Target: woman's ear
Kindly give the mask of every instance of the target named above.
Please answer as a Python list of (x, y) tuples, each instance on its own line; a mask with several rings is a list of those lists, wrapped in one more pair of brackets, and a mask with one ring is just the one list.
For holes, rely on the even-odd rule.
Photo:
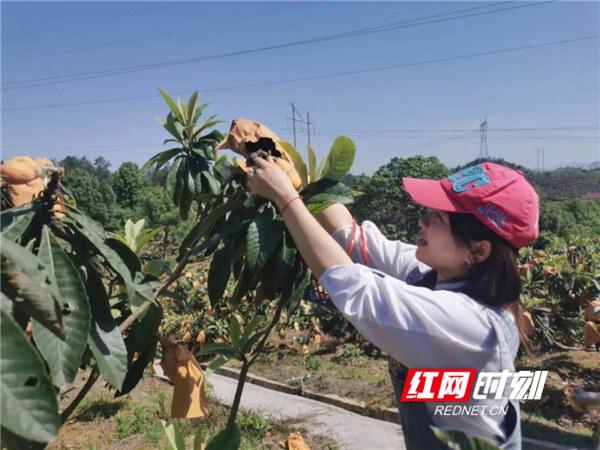
[(480, 263), (488, 259), (491, 253), (492, 245), (490, 241), (486, 240), (482, 240), (480, 241), (476, 241), (472, 242), (470, 250), (474, 263)]

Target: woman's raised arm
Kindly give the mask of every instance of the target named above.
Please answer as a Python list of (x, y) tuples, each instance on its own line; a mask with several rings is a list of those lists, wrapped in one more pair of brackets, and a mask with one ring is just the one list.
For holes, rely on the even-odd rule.
[(353, 218), (346, 206), (337, 203), (328, 207), (314, 216), (315, 218), (330, 235), (339, 229), (352, 224)]
[(352, 264), (352, 260), (339, 245), (311, 214), (299, 198), (297, 193), (286, 174), (270, 159), (255, 158), (255, 170), (248, 174), (248, 185), (252, 192), (273, 201), (281, 211), (286, 225), (297, 247), (305, 262), (316, 276), (320, 277), (327, 269), (337, 265)]

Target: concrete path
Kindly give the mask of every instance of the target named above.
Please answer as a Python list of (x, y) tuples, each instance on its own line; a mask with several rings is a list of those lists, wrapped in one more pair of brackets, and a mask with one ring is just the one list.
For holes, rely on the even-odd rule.
[[(258, 412), (265, 416), (278, 420), (296, 420), (306, 428), (316, 434), (327, 435), (333, 439), (345, 450), (365, 450), (369, 449), (390, 450), (405, 450), (401, 426), (395, 424), (366, 417), (326, 404), (298, 396), (283, 393), (246, 383), (242, 397), (241, 404), (242, 408)], [(208, 380), (212, 387), (212, 394), (221, 402), (228, 405), (232, 404), (237, 384), (236, 380), (212, 373), (208, 376)]]

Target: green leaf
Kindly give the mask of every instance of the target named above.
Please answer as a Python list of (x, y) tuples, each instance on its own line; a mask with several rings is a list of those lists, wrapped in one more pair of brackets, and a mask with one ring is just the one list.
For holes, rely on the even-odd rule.
[(136, 306), (140, 306), (147, 301), (148, 301), (156, 305), (156, 292), (159, 286), (159, 282), (155, 280), (153, 276), (146, 275), (142, 281), (135, 284), (136, 295), (132, 305)]
[(122, 385), (122, 389), (115, 394), (115, 397), (119, 397), (127, 394), (134, 389), (142, 378), (145, 370), (154, 359), (156, 353), (157, 343), (156, 339), (149, 345), (140, 351), (136, 360), (131, 363), (128, 370)]
[(186, 248), (191, 247), (209, 232), (210, 232), (214, 224), (219, 220), (224, 217), (230, 212), (239, 208), (243, 205), (243, 201), (236, 199), (231, 199), (224, 203), (219, 205), (211, 209), (206, 217), (195, 225), (185, 238), (180, 248), (180, 256), (185, 252)]
[(13, 221), (18, 218), (24, 215), (28, 215), (31, 211), (32, 212), (36, 211), (39, 207), (39, 203), (33, 203), (27, 204), (19, 207), (15, 207), (7, 209), (3, 209), (0, 213), (0, 229), (3, 234), (6, 227), (10, 226)]
[(169, 170), (166, 181), (166, 188), (172, 199), (174, 203), (177, 207), (179, 203), (175, 192), (178, 178), (179, 167), (185, 157), (184, 155), (178, 155), (175, 159)]
[(54, 386), (62, 387), (73, 382), (86, 346), (86, 341), (90, 328), (90, 311), (88, 297), (79, 271), (61, 247), (57, 240), (48, 227), (44, 225), (38, 255), (45, 265), (62, 298), (64, 327), (66, 336), (64, 341), (58, 338), (37, 321), (33, 320), (33, 335), (38, 348), (48, 364)]
[(256, 284), (256, 280), (252, 272), (245, 265), (236, 285), (233, 296), (230, 300), (232, 304), (236, 304), (244, 295), (248, 295), (249, 291), (251, 291)]
[(195, 117), (196, 106), (199, 95), (198, 91), (195, 91), (191, 96), (188, 102), (187, 109), (187, 113), (189, 121), (192, 124), (196, 121), (192, 119)]
[(293, 291), (290, 296), (287, 300), (287, 304), (286, 308), (288, 313), (288, 318), (295, 311), (298, 305), (302, 299), (307, 286), (310, 280), (311, 273), (308, 269), (304, 276), (300, 280)]
[(215, 343), (209, 344), (204, 346), (200, 352), (200, 355), (220, 354), (225, 355), (233, 355), (235, 351), (229, 344), (223, 343)]
[(57, 336), (63, 338), (64, 333), (61, 308), (58, 299), (60, 295), (51, 281), (47, 270), (39, 258), (29, 251), (1, 235), (0, 239), (2, 251), (2, 259), (1, 263), (2, 273), (2, 292), (15, 303), (18, 307), (45, 326)]
[(187, 121), (187, 110), (186, 106), (184, 102), (181, 98), (178, 98), (177, 103), (178, 108), (179, 112), (179, 116), (183, 126)]
[(221, 190), (221, 185), (209, 171), (203, 171), (202, 174), (203, 176), (206, 180), (213, 195), (217, 195), (220, 194)]
[(130, 276), (134, 276), (136, 272), (141, 272), (142, 266), (140, 259), (134, 251), (128, 244), (124, 243), (120, 240), (113, 238), (107, 238), (105, 241), (106, 245), (112, 249), (119, 257), (129, 270)]
[(181, 115), (178, 107), (176, 103), (170, 95), (161, 88), (157, 87), (162, 96), (168, 105), (172, 112), (178, 119), (183, 121), (183, 117)]
[(348, 204), (353, 203), (353, 198), (351, 194), (351, 189), (346, 186), (342, 183), (334, 181), (328, 178), (324, 178), (311, 185), (305, 190), (304, 197), (306, 205), (310, 212), (314, 214), (330, 204), (337, 203)]
[(1, 324), (0, 329), (0, 374), (0, 393), (2, 400), (0, 409), (1, 425), (10, 431), (23, 437), (41, 442), (50, 442), (56, 438), (60, 424), (60, 419), (56, 395), (45, 370), (43, 361), (15, 320), (2, 309), (0, 313)]
[(180, 206), (182, 199), (184, 195), (184, 188), (187, 184), (187, 174), (188, 158), (184, 157), (178, 160), (177, 169), (176, 167), (175, 178), (173, 196), (173, 201), (176, 206)]
[(295, 168), (300, 176), (302, 182), (302, 186), (306, 186), (308, 184), (308, 180), (307, 169), (302, 157), (296, 148), (290, 143), (286, 141), (279, 141), (279, 143), (284, 150), (288, 155), (292, 161)]
[(229, 336), (232, 344), (235, 349), (239, 351), (240, 337), (240, 324), (238, 320), (235, 315), (232, 315), (229, 325)]
[(353, 141), (349, 138), (345, 136), (340, 136), (335, 139), (330, 151), (319, 170), (320, 178), (328, 178), (339, 182), (350, 170), (353, 164), (356, 150)]
[(172, 273), (170, 264), (166, 260), (160, 259), (154, 259), (156, 260), (151, 260), (146, 263), (143, 269), (144, 273), (160, 278), (164, 274), (168, 274)]
[(289, 235), (285, 232), (280, 252), (278, 256), (277, 264), (272, 274), (269, 275), (273, 277), (274, 281), (273, 285), (276, 290), (280, 291), (284, 289), (286, 285), (290, 283), (290, 275), (295, 261), (296, 251), (293, 241)]
[(169, 424), (165, 421), (161, 419), (161, 423), (166, 436), (172, 450), (186, 450), (185, 445), (184, 438), (182, 433), (178, 422), (173, 422)]
[(155, 155), (142, 166), (142, 172), (145, 172), (152, 167), (155, 172), (164, 166), (169, 160), (177, 155), (184, 150), (180, 148), (171, 148)]
[(253, 335), (248, 339), (247, 340), (242, 342), (240, 346), (241, 347), (240, 352), (240, 353), (245, 354), (251, 351), (252, 347), (253, 346), (264, 336), (265, 332), (266, 331), (259, 331)]
[(317, 181), (316, 160), (316, 156), (315, 152), (311, 146), (307, 146), (308, 159), (309, 163), (309, 183), (313, 183)]
[(111, 314), (109, 300), (101, 277), (91, 266), (87, 266), (87, 291), (90, 301), (92, 316), (92, 325), (88, 339), (88, 343), (96, 360), (100, 372), (110, 385), (120, 391), (127, 372), (127, 351), (123, 337), (114, 319)]
[(238, 450), (241, 442), (241, 435), (239, 427), (236, 423), (232, 427), (228, 427), (218, 432), (208, 443), (205, 450)]
[[(195, 139), (199, 133), (218, 124), (224, 122), (216, 119), (217, 115), (212, 115), (203, 122), (194, 133), (193, 139), (194, 138)], [(201, 140), (204, 138), (206, 137), (202, 137)]]
[(2, 235), (6, 238), (15, 241), (20, 240), (20, 239), (28, 228), (40, 206), (40, 202), (34, 202), (23, 207), (7, 209), (1, 212), (0, 214), (2, 225)]
[(181, 143), (183, 142), (183, 138), (180, 133), (181, 125), (177, 122), (173, 113), (168, 113), (166, 121), (162, 122), (164, 128), (176, 138), (177, 142)]
[(209, 363), (208, 367), (208, 371), (215, 372), (221, 367), (229, 361), (230, 361), (232, 355), (220, 355), (214, 359)]
[(82, 238), (87, 241), (94, 249), (106, 262), (121, 279), (125, 286), (129, 299), (133, 302), (135, 295), (135, 288), (129, 268), (117, 252), (110, 247), (105, 242), (106, 234), (102, 228), (99, 228), (97, 223), (85, 216), (77, 213), (73, 211), (69, 211), (69, 217), (75, 220), (76, 224), (75, 229)]
[(282, 238), (283, 224), (280, 220), (274, 220), (271, 210), (265, 209), (262, 213), (257, 216), (253, 222), (248, 226), (247, 235), (247, 249), (246, 256), (248, 263), (251, 268), (260, 268), (264, 266)]
[(178, 181), (176, 184), (180, 182), (181, 188), (181, 192), (179, 202), (180, 215), (183, 220), (187, 220), (189, 212), (192, 206), (193, 196), (195, 192), (195, 186), (192, 174), (189, 169), (189, 160), (186, 160), (181, 164), (178, 176)]
[(242, 341), (246, 341), (249, 337), (252, 332), (264, 321), (265, 317), (263, 316), (258, 315), (254, 317), (244, 326), (244, 331), (241, 337)]
[(208, 292), (210, 301), (213, 306), (221, 299), (230, 277), (231, 271), (232, 247), (226, 246), (215, 253), (209, 269), (208, 280)]

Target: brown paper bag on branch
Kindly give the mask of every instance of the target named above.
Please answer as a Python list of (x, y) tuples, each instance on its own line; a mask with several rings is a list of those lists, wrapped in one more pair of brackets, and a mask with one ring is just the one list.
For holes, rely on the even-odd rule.
[(165, 373), (174, 385), (171, 413), (172, 418), (197, 418), (206, 417), (208, 413), (206, 406), (205, 381), (204, 375), (199, 364), (191, 352), (185, 346), (176, 343), (173, 337), (169, 336), (168, 338), (161, 341), (163, 348), (163, 356), (161, 361), (161, 365)]

